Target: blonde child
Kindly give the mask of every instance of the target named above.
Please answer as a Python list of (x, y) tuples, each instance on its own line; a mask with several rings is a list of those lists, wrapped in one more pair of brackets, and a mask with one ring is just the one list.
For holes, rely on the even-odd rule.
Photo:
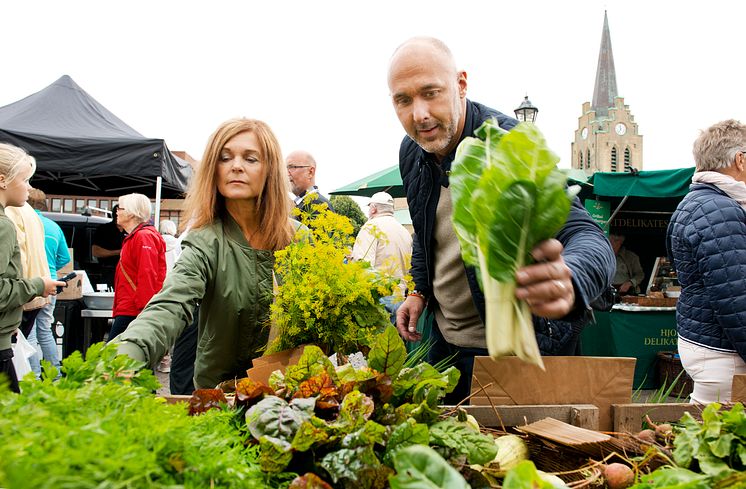
[(19, 392), (18, 382), (12, 361), (13, 353), (11, 346), (11, 338), (21, 322), (23, 305), (36, 296), (46, 296), (56, 293), (56, 287), (66, 283), (43, 277), (29, 279), (22, 278), (22, 269), (19, 246), (17, 241), (15, 226), (5, 214), (5, 207), (22, 207), (28, 198), (29, 188), (29, 181), (36, 168), (35, 160), (22, 149), (8, 144), (0, 143), (0, 377), (7, 376), (10, 382), (10, 389), (15, 392)]

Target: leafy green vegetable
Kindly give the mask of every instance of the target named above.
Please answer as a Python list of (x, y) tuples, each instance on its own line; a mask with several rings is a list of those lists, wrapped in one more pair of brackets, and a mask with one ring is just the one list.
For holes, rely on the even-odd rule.
[(394, 326), (388, 325), (382, 333), (378, 335), (371, 346), (371, 350), (368, 356), (368, 363), (369, 367), (393, 377), (397, 375), (402, 368), (406, 360), (407, 354), (406, 348), (403, 341)]
[(508, 133), (499, 128), (494, 120), (485, 122), (475, 133), (476, 137), (464, 139), (458, 147), (450, 178), (454, 204), (453, 220), (465, 263), (479, 268), (486, 306), (486, 334), (489, 353), (493, 357), (514, 354), (528, 362), (543, 366), (534, 333), (530, 310), (526, 303), (515, 298), (515, 270), (531, 263), (531, 251), (536, 244), (555, 235), (566, 221), (574, 194), (566, 190), (566, 176), (555, 167), (560, 158), (548, 148), (542, 135), (533, 124), (521, 123)]
[(394, 463), (397, 474), (389, 478), (389, 482), (392, 489), (438, 489), (442, 488), (457, 489), (469, 489), (469, 486), (461, 475), (430, 447), (421, 445), (412, 445), (398, 451)]
[(245, 433), (237, 430), (233, 412), (215, 410), (190, 418), (184, 405), (169, 405), (151, 393), (158, 384), (149, 370), (135, 371), (139, 364), (124, 356), (116, 356), (116, 346), (98, 344), (90, 347), (86, 361), (77, 353), (63, 360), (62, 369), (67, 375), (54, 383), (52, 375), (41, 381), (23, 380), (23, 393), (19, 396), (3, 390), (0, 394), (0, 487), (52, 489), (63, 488), (197, 488), (210, 487), (254, 489), (277, 486), (278, 482), (260, 471), (257, 449), (245, 446)]
[(466, 455), (468, 464), (478, 464), (482, 465), (486, 464), (494, 459), (497, 453), (497, 449), (493, 437), (476, 432), (471, 427), (465, 423), (459, 422), (453, 419), (450, 419), (433, 424), (430, 428), (430, 444), (440, 446), (452, 449), (458, 454)]
[(276, 396), (267, 396), (249, 409), (246, 413), (246, 419), (251, 435), (258, 439), (267, 436), (273, 437), (290, 442), (303, 422), (310, 419), (313, 414), (315, 399), (311, 398), (295, 399), (288, 403), (284, 400)]
[(381, 488), (385, 487), (386, 478), (392, 470), (381, 464), (371, 446), (350, 449), (343, 449), (332, 452), (323, 457), (319, 464), (329, 473), (334, 484), (343, 481), (344, 487)]
[(664, 466), (649, 474), (641, 475), (640, 482), (633, 487), (636, 489), (709, 489), (713, 486), (710, 477), (706, 475), (693, 472), (684, 468)]
[(673, 454), (676, 463), (685, 468), (698, 467), (702, 473), (709, 475), (716, 481), (725, 478), (736, 472), (746, 471), (746, 417), (743, 404), (736, 402), (730, 410), (720, 412), (721, 404), (713, 403), (705, 407), (702, 413), (702, 423), (697, 422), (687, 411), (682, 417), (674, 441), (675, 448)]
[(393, 466), (393, 460), (399, 450), (405, 447), (418, 444), (423, 445), (429, 444), (429, 430), (427, 425), (418, 423), (413, 418), (408, 418), (405, 422), (395, 427), (388, 440), (383, 460), (388, 465)]
[(538, 472), (532, 461), (523, 461), (516, 467), (508, 472), (504, 480), (502, 487), (504, 489), (553, 489), (555, 486), (549, 482), (545, 481)]

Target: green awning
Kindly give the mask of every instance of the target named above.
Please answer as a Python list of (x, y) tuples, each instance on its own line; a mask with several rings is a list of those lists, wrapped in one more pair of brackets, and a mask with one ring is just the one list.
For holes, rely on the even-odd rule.
[(387, 192), (394, 197), (405, 197), (402, 182), (398, 164), (375, 173), (330, 192), (333, 195), (347, 195), (364, 196), (371, 197), (374, 193), (383, 191)]
[(682, 197), (688, 193), (694, 171), (694, 167), (670, 170), (644, 171), (633, 173), (627, 172), (623, 173), (601, 172), (596, 173), (591, 177), (590, 182), (593, 186), (593, 192), (596, 196), (615, 197), (644, 197), (661, 198)]

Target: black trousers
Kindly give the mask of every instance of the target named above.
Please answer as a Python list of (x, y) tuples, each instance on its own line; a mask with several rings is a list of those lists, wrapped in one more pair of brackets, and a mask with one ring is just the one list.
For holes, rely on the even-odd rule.
[(478, 348), (460, 347), (448, 343), (442, 335), (438, 327), (437, 322), (433, 321), (431, 333), (431, 338), (434, 342), (428, 354), (428, 362), (432, 365), (455, 354), (455, 358), (452, 361), (452, 365), (456, 367), (461, 373), (458, 384), (451, 393), (445, 395), (443, 401), (443, 405), (456, 405), (471, 394), (474, 359), (475, 356), (483, 356), (488, 355), (487, 349)]
[(20, 393), (19, 385), (15, 369), (12, 361), (13, 355), (13, 349), (6, 349), (4, 350), (0, 350), (0, 384), (9, 381), (9, 387), (12, 392)]
[(21, 323), (19, 328), (23, 333), (25, 337), (28, 337), (33, 327), (34, 327), (36, 318), (41, 309), (41, 308), (23, 312)]
[(176, 339), (171, 355), (171, 370), (169, 375), (170, 391), (172, 395), (191, 395), (195, 389), (193, 381), (198, 337), (198, 325), (199, 307), (197, 307), (195, 313), (193, 322), (185, 328), (181, 335)]

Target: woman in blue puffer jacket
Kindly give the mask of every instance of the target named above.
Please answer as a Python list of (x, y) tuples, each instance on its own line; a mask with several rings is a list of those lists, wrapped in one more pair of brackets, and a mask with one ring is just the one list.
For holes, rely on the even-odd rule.
[(676, 269), (682, 289), (677, 308), (678, 347), (683, 367), (694, 381), (691, 403), (729, 402), (731, 397), (733, 375), (746, 373), (746, 251), (746, 132), (746, 126), (734, 120), (727, 120), (716, 124), (702, 132), (695, 142), (693, 150), (696, 167), (689, 194), (684, 198), (672, 216), (667, 235), (667, 248), (669, 256)]

